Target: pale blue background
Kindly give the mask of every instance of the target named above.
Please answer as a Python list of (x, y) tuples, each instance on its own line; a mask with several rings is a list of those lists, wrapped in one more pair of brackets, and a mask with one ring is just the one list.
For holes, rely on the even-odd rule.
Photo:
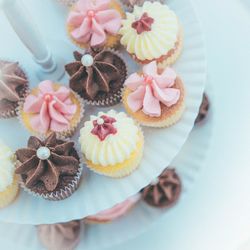
[[(215, 111), (214, 117), (215, 121), (214, 138), (212, 142), (212, 148), (204, 171), (192, 190), (174, 211), (170, 222), (163, 219), (155, 224), (149, 231), (136, 239), (119, 246), (114, 247), (108, 250), (128, 250), (132, 249), (143, 250), (228, 250), (236, 249), (246, 241), (250, 235), (250, 183), (249, 179), (250, 173), (250, 110), (250, 19), (248, 10), (249, 2), (245, 0), (193, 0), (196, 9), (203, 25), (203, 29), (206, 37), (208, 62), (209, 80), (213, 83), (214, 95), (213, 103)], [(9, 52), (17, 53), (16, 57), (23, 57), (21, 45), (10, 43), (11, 31), (8, 37), (1, 37), (0, 55), (8, 56)], [(0, 249), (24, 249), (20, 246), (14, 246), (14, 237), (8, 245), (1, 241)], [(44, 29), (49, 25), (46, 21), (46, 13), (40, 13), (36, 19), (44, 17), (45, 21), (40, 28)], [(47, 32), (48, 37), (57, 34), (52, 30)], [(40, 1), (36, 1), (38, 9)], [(33, 0), (25, 0), (30, 3)], [(8, 43), (8, 51), (5, 47)]]

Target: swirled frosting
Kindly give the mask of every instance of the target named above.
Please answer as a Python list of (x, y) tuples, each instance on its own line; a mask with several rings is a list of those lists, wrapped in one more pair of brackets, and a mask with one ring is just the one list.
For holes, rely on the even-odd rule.
[(166, 168), (162, 173), (157, 179), (157, 180), (152, 183), (146, 187), (141, 191), (142, 193), (142, 197), (146, 203), (147, 203), (152, 206), (159, 207), (169, 207), (175, 204), (179, 197), (181, 192), (181, 182), (179, 177), (175, 171), (174, 169), (170, 169)]
[[(129, 53), (134, 55), (140, 60), (152, 60), (157, 59), (166, 54), (172, 49), (173, 49), (177, 40), (178, 35), (179, 31), (179, 27), (178, 20), (174, 12), (169, 9), (167, 5), (164, 5), (158, 2), (151, 3), (146, 1), (142, 7), (134, 6), (134, 10), (133, 13), (126, 13), (126, 19), (122, 21), (122, 27), (119, 32), (122, 36), (121, 40), (121, 44), (124, 45)], [(144, 32), (138, 32), (137, 26), (135, 27), (134, 23), (139, 21), (145, 13), (149, 17), (153, 19), (150, 29), (144, 29)]]
[(4, 191), (8, 186), (12, 184), (13, 180), (14, 170), (15, 169), (14, 164), (12, 159), (13, 153), (10, 148), (6, 146), (3, 142), (0, 141), (0, 192)]
[(76, 175), (79, 168), (79, 159), (74, 155), (72, 155), (72, 152), (75, 152), (74, 147), (74, 142), (68, 142), (62, 141), (57, 139), (55, 133), (51, 133), (49, 137), (44, 141), (42, 141), (36, 137), (32, 136), (29, 139), (27, 148), (20, 149), (16, 151), (16, 156), (19, 163), (16, 168), (16, 173), (21, 174), (24, 180), (26, 187), (31, 188), (35, 186), (42, 182), (47, 191), (54, 191), (60, 183), (60, 177), (65, 176), (72, 176)]
[(32, 128), (37, 131), (41, 131), (43, 133), (47, 133), (49, 130), (57, 132), (63, 131), (68, 129), (70, 125), (70, 121), (76, 112), (77, 106), (71, 101), (70, 96), (70, 89), (64, 86), (61, 86), (57, 89), (54, 88), (52, 81), (47, 80), (40, 83), (37, 90), (37, 93), (32, 93), (26, 97), (23, 108), (24, 112), (31, 114), (30, 123)]
[[(95, 164), (99, 164), (102, 166), (114, 165), (120, 163), (129, 158), (132, 152), (136, 149), (136, 145), (139, 139), (139, 129), (132, 119), (122, 112), (118, 113), (113, 110), (106, 113), (99, 112), (97, 116), (91, 116), (90, 121), (85, 122), (84, 127), (81, 129), (79, 142), (80, 142), (82, 151), (87, 159), (88, 160)], [(92, 132), (95, 127), (95, 121), (100, 124), (103, 124), (103, 129), (106, 129), (105, 123), (102, 120), (101, 116), (109, 117), (115, 119), (115, 122), (111, 123), (113, 128), (116, 130), (116, 133), (110, 133), (106, 136), (104, 140), (101, 140), (99, 136)]]
[(49, 249), (57, 250), (61, 250), (65, 249), (69, 250), (74, 249), (79, 242), (80, 238), (80, 233), (81, 225), (80, 221), (70, 221), (70, 222), (54, 224), (46, 225), (39, 225), (37, 228), (38, 235), (40, 240), (45, 247)]
[(83, 55), (75, 50), (74, 55), (76, 61), (68, 64), (64, 67), (70, 76), (70, 87), (76, 92), (80, 95), (88, 100), (102, 100), (110, 97), (118, 93), (121, 89), (125, 80), (126, 76), (126, 64), (117, 54), (112, 51), (108, 50), (97, 50), (90, 47)]
[(199, 112), (196, 118), (195, 123), (196, 124), (197, 124), (204, 120), (206, 117), (208, 113), (210, 106), (209, 100), (206, 94), (204, 93), (203, 95), (202, 102), (199, 109)]
[(156, 60), (143, 67), (143, 71), (142, 75), (135, 73), (129, 76), (125, 82), (125, 86), (129, 88), (131, 92), (128, 96), (127, 102), (130, 109), (134, 112), (141, 110), (147, 115), (154, 117), (159, 117), (161, 114), (161, 103), (166, 106), (169, 107), (177, 103), (180, 97), (180, 90), (173, 88), (176, 78), (176, 74), (174, 70), (170, 68), (166, 68), (160, 75), (157, 70)]
[(87, 219), (91, 220), (110, 221), (114, 220), (122, 216), (128, 212), (133, 205), (139, 201), (140, 197), (139, 195), (135, 195), (120, 203), (116, 205), (109, 209), (107, 209), (98, 213), (97, 214), (92, 216), (88, 216)]
[(121, 26), (121, 16), (119, 12), (110, 6), (110, 0), (79, 0), (73, 7), (68, 16), (67, 23), (72, 28), (71, 35), (76, 41), (84, 43), (90, 43), (90, 46), (95, 46), (102, 45), (106, 42), (107, 34), (113, 35), (117, 34)]

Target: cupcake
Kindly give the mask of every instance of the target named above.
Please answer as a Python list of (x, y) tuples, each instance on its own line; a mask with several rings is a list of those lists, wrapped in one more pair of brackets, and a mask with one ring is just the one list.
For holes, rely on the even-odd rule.
[(123, 103), (126, 111), (142, 125), (152, 127), (167, 127), (176, 123), (181, 117), (185, 109), (185, 103), (184, 99), (185, 93), (182, 81), (176, 74), (172, 68), (167, 68), (163, 71), (158, 69), (155, 60), (147, 65), (143, 66), (142, 73), (135, 73), (129, 76), (125, 83), (125, 88), (123, 94)]
[(0, 118), (8, 118), (13, 117), (17, 115), (16, 110), (19, 101), (24, 97), (28, 87), (28, 81), (26, 76), (24, 72), (19, 66), (18, 62), (1, 61), (0, 59)]
[(118, 33), (121, 26), (121, 21), (125, 14), (117, 0), (78, 0), (72, 7), (68, 16), (66, 25), (67, 27), (68, 34), (72, 41), (77, 45), (82, 48), (95, 47), (102, 47), (111, 48), (119, 44), (120, 37)]
[(77, 246), (80, 241), (80, 234), (82, 226), (81, 221), (77, 220), (73, 221), (70, 221), (70, 222), (54, 224), (42, 225), (37, 226), (37, 231), (38, 237), (43, 245), (46, 249), (53, 250), (73, 250)]
[(65, 68), (70, 76), (70, 88), (76, 92), (89, 104), (100, 106), (111, 106), (116, 104), (120, 102), (123, 85), (127, 75), (127, 68), (125, 63), (123, 59), (115, 52), (111, 50), (99, 50), (90, 48), (83, 54), (76, 51), (74, 53), (75, 61), (66, 65)]
[(84, 221), (89, 224), (99, 224), (108, 223), (113, 221), (127, 214), (135, 205), (138, 201), (139, 201), (140, 197), (139, 195), (135, 195), (120, 203), (116, 205), (109, 209), (107, 209), (98, 213), (95, 215), (86, 217)]
[(195, 121), (195, 125), (200, 123), (205, 120), (205, 119), (207, 116), (210, 106), (209, 100), (205, 92), (203, 95), (203, 97), (202, 102), (200, 106), (198, 115), (197, 116)]
[(146, 187), (141, 191), (142, 197), (143, 200), (149, 205), (154, 207), (163, 208), (168, 208), (173, 206), (178, 200), (180, 196), (181, 192), (181, 181), (178, 175), (174, 169), (170, 169), (166, 168), (163, 172), (158, 178), (149, 185)]
[(118, 113), (113, 110), (106, 113), (99, 112), (97, 116), (91, 116), (90, 121), (85, 122), (84, 126), (80, 131), (80, 135), (79, 142), (80, 142), (82, 151), (86, 159), (87, 167), (96, 172), (103, 175), (115, 178), (123, 177), (128, 175), (138, 167), (142, 157), (143, 153), (144, 138), (141, 130), (137, 124), (123, 112)]
[(72, 7), (74, 3), (75, 4), (78, 0), (58, 0), (58, 2), (69, 7)]
[(59, 135), (64, 137), (68, 137), (72, 136), (81, 120), (84, 111), (82, 99), (74, 92), (68, 88), (62, 85), (53, 82), (48, 80), (42, 82), (35, 88), (30, 93), (19, 106), (19, 117), (22, 123), (32, 134), (37, 135), (48, 136), (51, 132), (55, 132)]
[(22, 184), (23, 188), (30, 193), (36, 196), (39, 196), (49, 200), (61, 200), (71, 196), (73, 192), (77, 189), (79, 183), (82, 170), (78, 154), (74, 146), (74, 142), (66, 141), (58, 139), (57, 138), (55, 133), (52, 133), (43, 141), (32, 135), (29, 139), (27, 148), (23, 148), (16, 151), (16, 156), (17, 160), (15, 173), (21, 175)]
[(164, 3), (164, 0), (121, 0), (121, 1), (124, 5), (130, 9), (132, 9), (135, 5), (140, 6), (142, 6), (143, 5), (145, 1), (155, 2), (158, 1), (162, 3)]
[(168, 65), (173, 64), (177, 59), (181, 53), (183, 36), (182, 34), (182, 30), (177, 17), (174, 12), (169, 9), (167, 5), (164, 5), (158, 2), (151, 2), (147, 1), (140, 7), (135, 5), (132, 13), (128, 12), (126, 18), (122, 23), (122, 27), (119, 32), (122, 36), (121, 43), (132, 57), (138, 62), (142, 64), (147, 64), (152, 61), (156, 60), (160, 67), (164, 68)]
[(0, 143), (0, 208), (2, 208), (8, 205), (15, 200), (19, 190), (18, 179), (17, 175), (14, 174), (15, 170), (14, 157), (12, 152), (10, 148), (5, 145), (1, 142)]

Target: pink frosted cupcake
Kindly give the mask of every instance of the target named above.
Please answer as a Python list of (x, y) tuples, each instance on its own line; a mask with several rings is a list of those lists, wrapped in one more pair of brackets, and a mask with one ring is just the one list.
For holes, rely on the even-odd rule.
[(37, 135), (48, 136), (51, 132), (55, 132), (59, 135), (64, 137), (68, 137), (72, 136), (83, 115), (84, 110), (83, 106), (83, 102), (79, 96), (74, 92), (65, 86), (47, 80), (40, 83), (38, 87), (32, 90), (30, 94), (25, 98), (24, 102), (20, 104), (19, 109), (19, 117), (22, 122), (27, 129), (33, 134)]
[(172, 68), (159, 69), (157, 66), (156, 61), (154, 61), (142, 67), (142, 72), (134, 73), (128, 77), (124, 84), (125, 86), (123, 94), (123, 104), (128, 114), (138, 121), (141, 125), (158, 128), (171, 126), (181, 119), (185, 109), (185, 91), (183, 83), (181, 79)]
[(125, 14), (121, 6), (118, 1), (114, 0), (78, 0), (72, 7), (67, 20), (67, 29), (69, 36), (73, 42), (77, 45), (82, 48), (95, 47), (104, 47), (108, 48), (113, 47), (119, 44), (120, 38), (118, 32), (121, 26), (121, 21)]
[(138, 194), (129, 198), (123, 202), (118, 204), (111, 208), (100, 212), (95, 215), (86, 217), (85, 220), (86, 223), (93, 224), (97, 224), (108, 223), (119, 218), (123, 216), (134, 207), (135, 204), (139, 201), (140, 197)]

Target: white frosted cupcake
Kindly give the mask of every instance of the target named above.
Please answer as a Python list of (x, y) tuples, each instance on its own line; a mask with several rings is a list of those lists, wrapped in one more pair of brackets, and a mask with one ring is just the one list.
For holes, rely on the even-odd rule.
[(18, 193), (19, 187), (18, 183), (18, 179), (16, 175), (14, 173), (15, 170), (13, 153), (9, 147), (8, 147), (0, 141), (0, 208), (4, 207), (10, 204), (16, 197)]
[(164, 68), (168, 65), (173, 64), (177, 59), (180, 54), (182, 47), (182, 30), (176, 15), (168, 6), (157, 2), (151, 2), (147, 1), (141, 6), (134, 6), (134, 9), (132, 13), (126, 12), (126, 19), (122, 23), (122, 27), (119, 32), (122, 36), (121, 43), (127, 50), (130, 55), (137, 61), (143, 64), (147, 64), (152, 61), (156, 60), (160, 67)]
[(107, 176), (116, 178), (123, 177), (128, 175), (137, 168), (141, 160), (143, 153), (144, 138), (140, 127), (130, 118), (123, 112), (118, 113), (113, 110), (106, 113), (99, 112), (97, 116), (91, 116), (90, 121), (85, 122), (84, 127), (81, 129), (79, 142), (80, 142), (82, 151), (86, 159), (87, 166), (92, 170), (96, 172)]

